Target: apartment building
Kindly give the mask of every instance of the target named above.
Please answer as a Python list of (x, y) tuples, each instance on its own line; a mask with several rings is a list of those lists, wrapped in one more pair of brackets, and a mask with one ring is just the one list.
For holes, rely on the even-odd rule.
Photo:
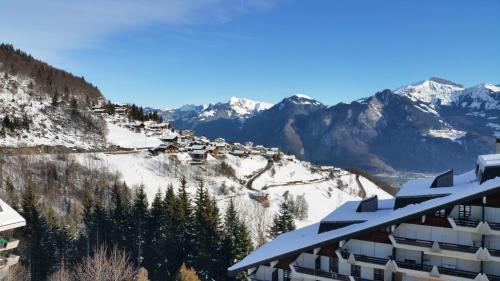
[(282, 235), (259, 248), (241, 261), (229, 268), (230, 274), (246, 271), (250, 280), (262, 281), (301, 280), (332, 280), (415, 281), (419, 280), (500, 281), (500, 154), (479, 155), (475, 170), (455, 176), (452, 169), (432, 178), (407, 181), (394, 198), (381, 200), (376, 197), (347, 202), (317, 223)]
[(19, 257), (13, 253), (19, 244), (19, 240), (13, 236), (13, 230), (16, 228), (22, 227), (26, 225), (25, 219), (6, 203), (0, 199), (0, 280), (4, 280), (7, 275), (8, 275), (9, 267), (15, 264), (19, 261)]

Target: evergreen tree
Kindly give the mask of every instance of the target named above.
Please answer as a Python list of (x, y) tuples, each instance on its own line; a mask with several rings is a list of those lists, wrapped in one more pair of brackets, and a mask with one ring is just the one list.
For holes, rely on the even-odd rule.
[(194, 258), (194, 265), (199, 271), (201, 279), (206, 280), (212, 280), (220, 277), (219, 273), (221, 269), (220, 264), (221, 240), (221, 227), (219, 211), (215, 200), (210, 198), (208, 192), (204, 186), (203, 181), (200, 180), (195, 199), (194, 232), (194, 245), (196, 250), (196, 254)]
[(146, 225), (144, 251), (144, 265), (148, 270), (153, 280), (159, 280), (161, 276), (165, 276), (166, 272), (166, 267), (165, 260), (167, 253), (162, 251), (165, 249), (164, 245), (166, 241), (167, 228), (166, 221), (165, 203), (159, 190), (155, 195), (155, 196), (151, 205), (150, 213)]
[(132, 206), (132, 211), (129, 216), (131, 220), (130, 225), (130, 237), (134, 237), (129, 241), (133, 243), (130, 245), (131, 249), (132, 257), (133, 261), (140, 265), (142, 264), (143, 257), (145, 233), (149, 215), (148, 204), (147, 198), (144, 190), (144, 186), (140, 185), (136, 191)]
[(164, 201), (164, 210), (165, 226), (166, 228), (164, 234), (165, 243), (163, 245), (162, 252), (165, 253), (166, 271), (164, 274), (168, 279), (175, 276), (179, 266), (179, 262), (185, 261), (179, 259), (178, 246), (177, 242), (180, 236), (176, 231), (180, 230), (179, 223), (184, 220), (179, 219), (177, 211), (180, 210), (180, 205), (178, 199), (175, 194), (173, 186), (170, 184), (167, 189)]
[(38, 199), (32, 187), (29, 185), (24, 192), (22, 200), (22, 215), (26, 221), (26, 226), (22, 229), (24, 238), (23, 243), (25, 245), (26, 261), (33, 281), (44, 280), (53, 272), (56, 270), (57, 260), (57, 255), (53, 254), (57, 252), (57, 247), (53, 232), (46, 219), (40, 211), (40, 207), (38, 203)]
[(180, 186), (177, 199), (175, 205), (173, 220), (174, 231), (173, 232), (176, 250), (175, 253), (175, 258), (168, 261), (170, 270), (173, 266), (174, 273), (182, 264), (183, 261), (188, 264), (192, 264), (193, 221), (192, 208), (190, 200), (186, 190), (187, 186), (187, 179), (183, 176), (180, 181)]
[(281, 202), (279, 213), (274, 216), (273, 220), (273, 224), (270, 229), (269, 234), (270, 238), (275, 238), (281, 234), (290, 231), (295, 230), (295, 225), (292, 213), (290, 207), (288, 198), (286, 197), (282, 203)]
[[(233, 200), (231, 199), (229, 202), (224, 218), (224, 234), (222, 248), (222, 264), (221, 268), (228, 268), (236, 262), (242, 259), (252, 251), (252, 244), (249, 232), (244, 222), (240, 218), (236, 210)], [(235, 277), (230, 277), (226, 275), (224, 271), (221, 272), (220, 280), (226, 279), (227, 280), (246, 280), (244, 274), (241, 274)]]
[(129, 223), (129, 203), (125, 195), (122, 187), (118, 183), (114, 183), (112, 190), (111, 199), (112, 200), (110, 214), (111, 218), (110, 233), (110, 239), (111, 243), (123, 249), (128, 246), (126, 242), (128, 233)]

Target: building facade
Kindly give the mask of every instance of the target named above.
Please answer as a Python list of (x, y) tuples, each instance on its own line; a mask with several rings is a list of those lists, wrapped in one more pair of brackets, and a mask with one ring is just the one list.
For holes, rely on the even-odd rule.
[(9, 267), (15, 264), (19, 261), (19, 256), (14, 254), (16, 249), (19, 244), (19, 240), (13, 236), (13, 229), (25, 226), (26, 223), (23, 217), (20, 215), (6, 203), (0, 199), (0, 280), (4, 280), (8, 275), (9, 271)]
[(374, 197), (359, 201), (347, 202), (317, 223), (282, 235), (266, 244), (229, 269), (230, 275), (246, 270), (250, 280), (274, 281), (289, 280), (341, 280), (406, 281), (429, 280), (481, 280), (500, 281), (500, 154), (479, 156), (475, 170), (459, 175), (454, 175), (452, 169), (433, 178), (409, 181), (400, 190), (394, 198), (382, 200)]

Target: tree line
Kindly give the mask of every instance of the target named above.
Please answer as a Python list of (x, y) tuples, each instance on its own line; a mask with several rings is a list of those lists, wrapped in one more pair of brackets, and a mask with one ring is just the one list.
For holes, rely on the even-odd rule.
[(220, 214), (215, 199), (209, 195), (203, 181), (199, 181), (196, 193), (192, 198), (187, 192), (187, 181), (182, 177), (176, 191), (171, 184), (164, 193), (157, 192), (149, 206), (143, 186), (138, 187), (132, 194), (127, 186), (122, 184), (115, 184), (108, 195), (103, 189), (84, 184), (81, 230), (75, 234), (65, 227), (65, 223), (57, 223), (53, 211), (39, 203), (39, 199), (32, 187), (28, 186), (22, 195), (19, 204), (15, 205), (26, 220), (26, 227), (19, 229), (23, 246), (22, 263), (28, 268), (30, 280), (44, 281), (62, 270), (74, 270), (87, 258), (104, 248), (109, 249), (116, 248), (127, 253), (134, 268), (143, 267), (147, 269), (150, 280), (176, 280), (180, 268), (194, 268), (200, 280), (242, 280), (243, 276), (228, 276), (226, 272), (227, 268), (247, 255), (253, 249), (249, 231), (237, 211), (234, 202), (230, 200), (224, 214)]

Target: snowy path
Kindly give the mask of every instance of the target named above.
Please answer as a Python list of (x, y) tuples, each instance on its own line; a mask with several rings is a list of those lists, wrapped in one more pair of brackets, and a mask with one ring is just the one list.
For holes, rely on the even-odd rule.
[(255, 190), (252, 186), (253, 183), (255, 179), (256, 179), (264, 173), (270, 169), (271, 169), (274, 164), (274, 162), (269, 160), (265, 167), (259, 170), (253, 175), (251, 177), (247, 182), (245, 185), (246, 188), (250, 190)]

